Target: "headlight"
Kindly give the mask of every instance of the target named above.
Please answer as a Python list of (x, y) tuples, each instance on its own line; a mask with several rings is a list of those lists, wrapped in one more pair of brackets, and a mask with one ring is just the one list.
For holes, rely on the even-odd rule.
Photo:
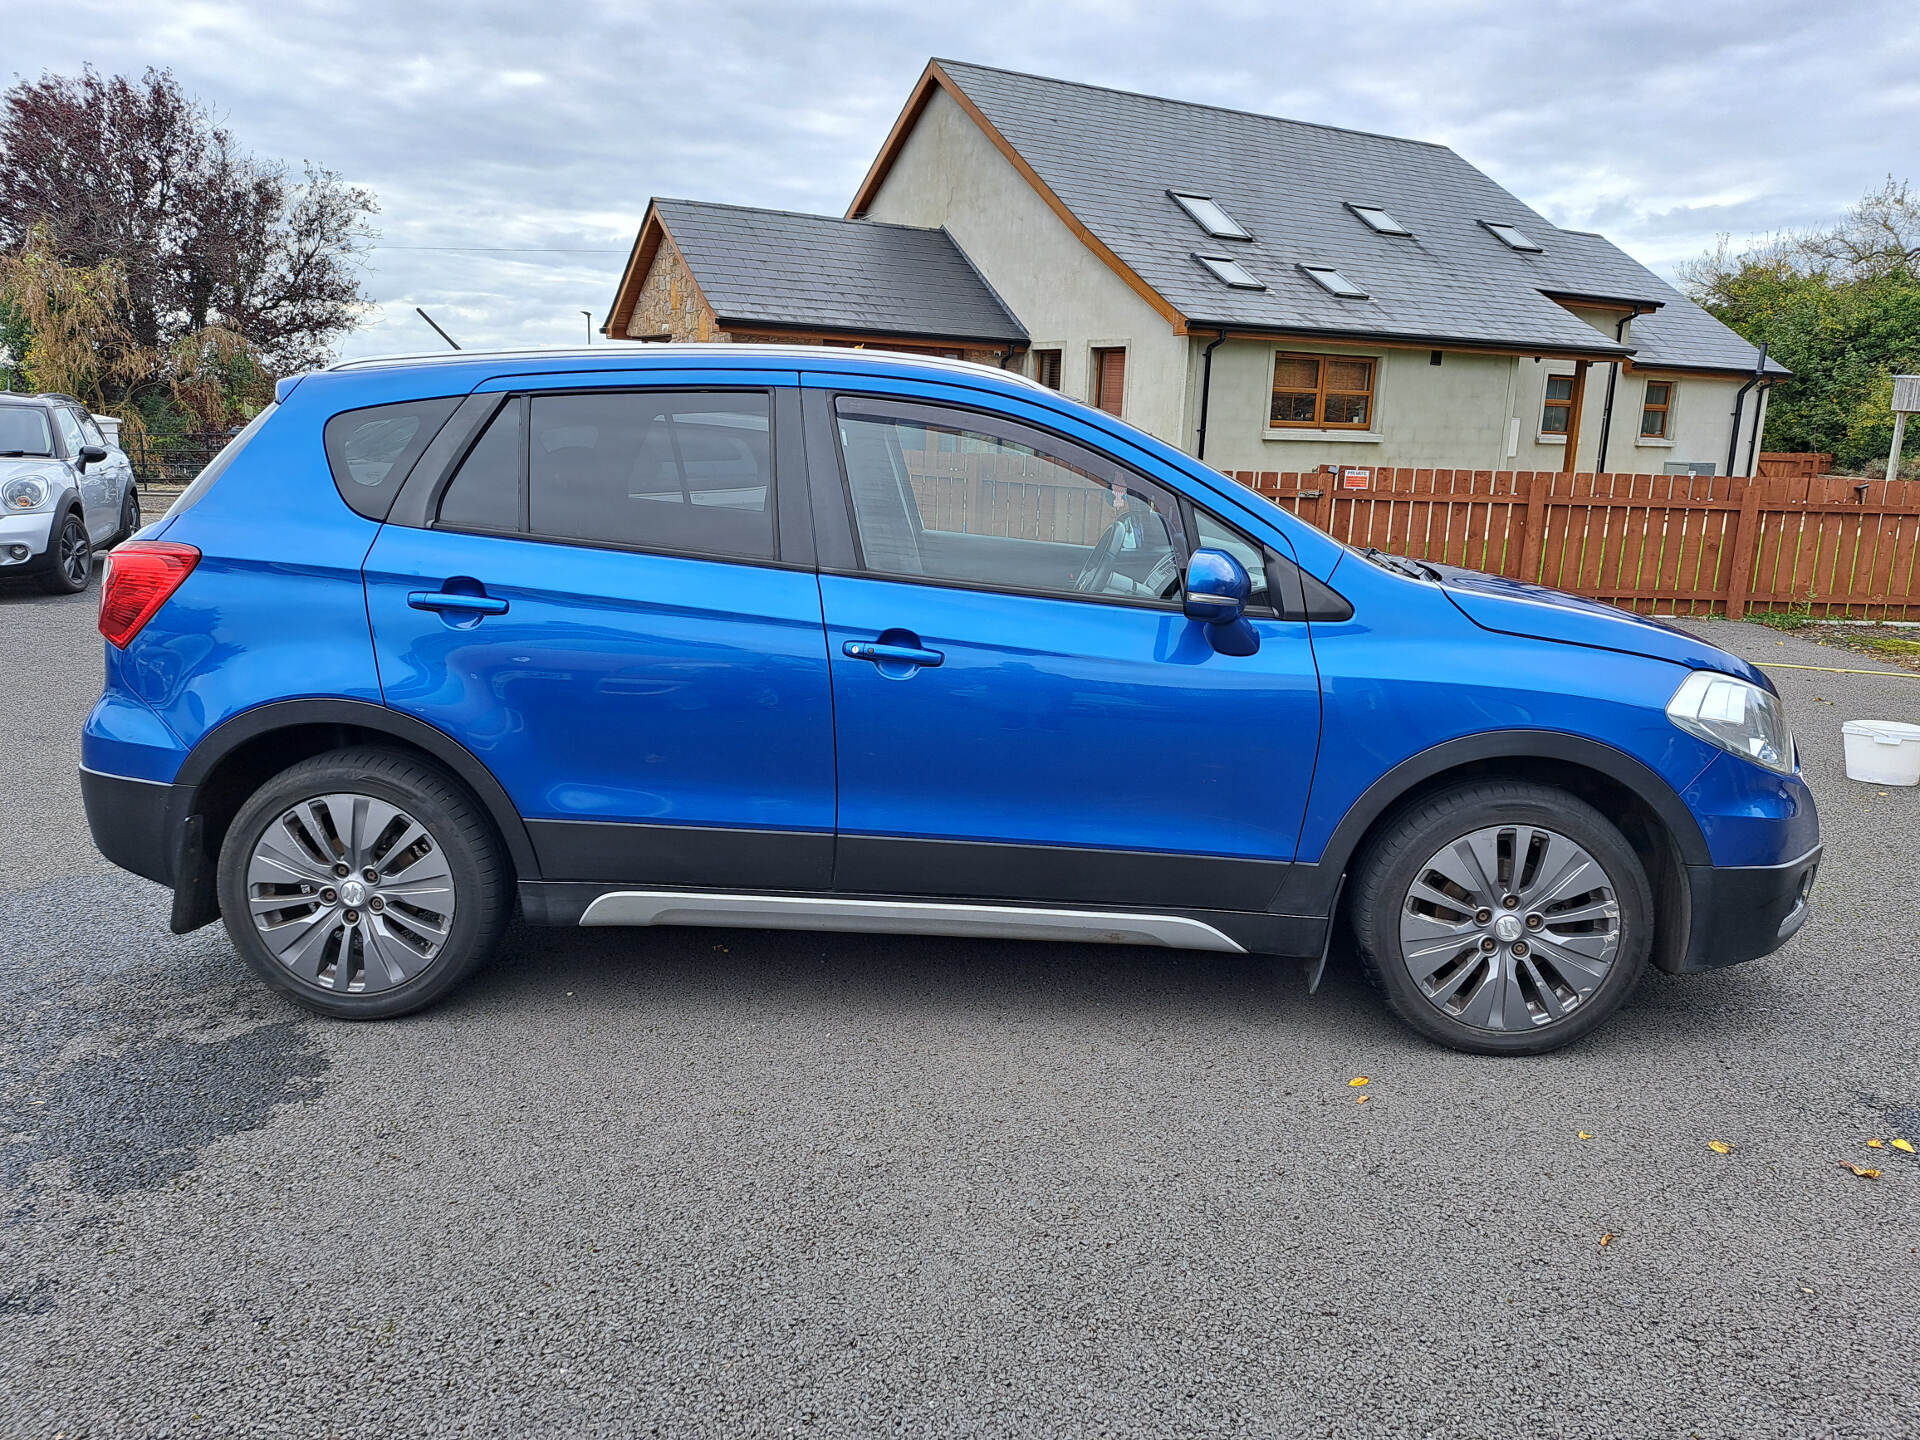
[(13, 478), (0, 487), (0, 511), (23, 511), (36, 509), (47, 502), (52, 489), (44, 479), (32, 475)]
[(1688, 675), (1665, 708), (1673, 723), (1707, 742), (1778, 773), (1792, 774), (1795, 764), (1794, 743), (1779, 698), (1756, 685), (1715, 672), (1695, 671)]

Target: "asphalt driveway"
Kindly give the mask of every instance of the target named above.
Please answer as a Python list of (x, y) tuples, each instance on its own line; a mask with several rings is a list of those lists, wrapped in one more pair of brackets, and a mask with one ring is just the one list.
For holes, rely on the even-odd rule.
[[(1779, 669), (1829, 842), (1816, 919), (1773, 960), (1686, 981), (1655, 975), (1598, 1038), (1543, 1060), (1487, 1060), (1435, 1050), (1396, 1026), (1346, 973), (1310, 999), (1293, 967), (1176, 952), (744, 932), (516, 932), (505, 960), (448, 1005), (401, 1022), (355, 1027), (310, 1020), (252, 982), (217, 928), (173, 938), (159, 888), (103, 866), (87, 841), (72, 778), (78, 727), (99, 680), (92, 602), (0, 592), (0, 731), (13, 741), (0, 815), (0, 1434), (34, 1436), (475, 1434), (1143, 1436), (1883, 1436), (1920, 1433), (1920, 1160), (1866, 1140), (1920, 1135), (1920, 790), (1879, 791), (1843, 779), (1839, 722), (1868, 715), (1920, 720), (1920, 679)], [(1763, 663), (1877, 668), (1754, 626), (1715, 625), (1713, 638)]]

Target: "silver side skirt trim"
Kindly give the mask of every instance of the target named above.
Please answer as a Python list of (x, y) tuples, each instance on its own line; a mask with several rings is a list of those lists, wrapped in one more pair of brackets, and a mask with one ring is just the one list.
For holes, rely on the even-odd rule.
[(579, 923), (583, 926), (629, 926), (672, 925), (934, 935), (1146, 945), (1246, 954), (1243, 947), (1209, 924), (1180, 916), (948, 903), (661, 891), (621, 891), (601, 895), (589, 904)]

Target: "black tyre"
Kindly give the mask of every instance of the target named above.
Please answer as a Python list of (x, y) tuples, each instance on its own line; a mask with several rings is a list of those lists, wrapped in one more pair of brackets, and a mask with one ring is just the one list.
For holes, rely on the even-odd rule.
[(1644, 972), (1652, 941), (1654, 901), (1644, 868), (1620, 832), (1593, 807), (1567, 793), (1539, 784), (1484, 781), (1432, 795), (1394, 817), (1353, 869), (1351, 919), (1363, 964), (1396, 1013), (1414, 1029), (1448, 1047), (1481, 1054), (1537, 1054), (1555, 1049), (1593, 1030), (1624, 1002)]
[(405, 753), (376, 748), (339, 750), (296, 764), (268, 781), (244, 803), (227, 831), (219, 859), (218, 888), (224, 924), (241, 957), (267, 982), (310, 1009), (341, 1019), (379, 1019), (410, 1013), (441, 998), (488, 960), (510, 913), (512, 877), (489, 819), (467, 793), (439, 768)]
[(136, 484), (130, 481), (122, 504), (118, 528), (112, 544), (116, 546), (128, 539), (142, 527), (143, 518)]
[(49, 567), (39, 573), (38, 581), (42, 589), (51, 594), (62, 595), (81, 593), (90, 586), (92, 575), (92, 548), (84, 522), (79, 512), (73, 511), (64, 516), (50, 538)]

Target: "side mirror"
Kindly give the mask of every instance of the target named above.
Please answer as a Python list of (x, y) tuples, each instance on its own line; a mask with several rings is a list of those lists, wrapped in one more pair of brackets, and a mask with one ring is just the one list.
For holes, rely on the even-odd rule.
[(1251, 580), (1243, 566), (1231, 553), (1215, 549), (1199, 549), (1192, 554), (1186, 576), (1184, 612), (1189, 619), (1208, 625), (1208, 639), (1218, 653), (1233, 655), (1251, 655), (1258, 649), (1259, 636), (1244, 618), (1244, 609), (1252, 590)]
[(83, 445), (78, 452), (79, 467), (83, 469), (88, 465), (105, 461), (108, 457), (108, 451), (103, 447), (91, 445)]

